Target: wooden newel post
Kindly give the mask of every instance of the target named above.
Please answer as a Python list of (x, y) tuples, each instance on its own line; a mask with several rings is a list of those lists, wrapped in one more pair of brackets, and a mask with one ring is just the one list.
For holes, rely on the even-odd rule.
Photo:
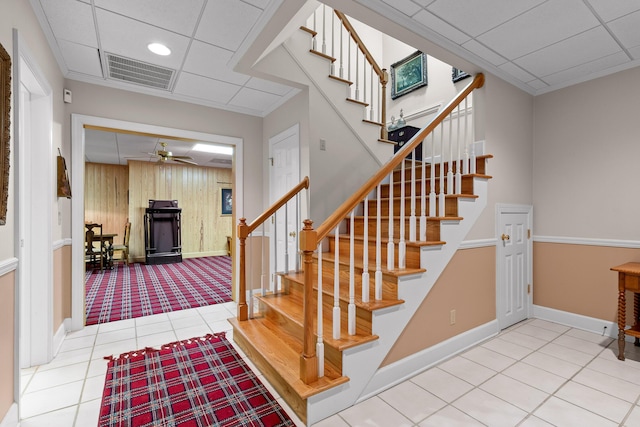
[(307, 385), (318, 380), (318, 369), (317, 356), (315, 350), (314, 329), (313, 331), (314, 317), (313, 278), (313, 253), (317, 246), (317, 232), (312, 227), (313, 222), (307, 218), (304, 222), (304, 227), (300, 234), (300, 248), (303, 254), (304, 285), (303, 306), (303, 349), (300, 360), (300, 379)]
[(386, 140), (388, 136), (388, 133), (386, 125), (386, 88), (388, 81), (389, 76), (386, 69), (382, 69), (382, 73), (383, 77), (380, 78), (381, 90), (381, 121), (382, 125), (381, 130), (381, 139)]
[(248, 307), (246, 301), (246, 239), (249, 233), (249, 228), (246, 222), (246, 218), (240, 218), (237, 228), (237, 233), (239, 240), (239, 283), (237, 313), (238, 320), (243, 321), (248, 319)]

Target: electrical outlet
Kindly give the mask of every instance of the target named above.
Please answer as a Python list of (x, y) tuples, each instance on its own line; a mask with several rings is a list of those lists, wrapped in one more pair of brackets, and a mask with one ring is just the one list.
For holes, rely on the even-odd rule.
[(454, 309), (453, 308), (450, 312), (450, 325), (454, 325), (456, 322), (456, 310)]
[(326, 151), (326, 140), (324, 139), (320, 139), (320, 150), (322, 151)]

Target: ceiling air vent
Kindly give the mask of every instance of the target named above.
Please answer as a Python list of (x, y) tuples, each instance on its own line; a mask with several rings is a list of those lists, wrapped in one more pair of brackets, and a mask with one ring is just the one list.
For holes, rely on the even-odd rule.
[(152, 88), (168, 90), (175, 74), (175, 70), (154, 65), (123, 57), (107, 53), (107, 65), (109, 78), (128, 82)]

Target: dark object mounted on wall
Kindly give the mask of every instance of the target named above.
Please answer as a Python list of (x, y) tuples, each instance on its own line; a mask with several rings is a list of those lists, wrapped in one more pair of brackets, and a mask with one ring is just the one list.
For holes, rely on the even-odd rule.
[(153, 265), (160, 264), (174, 263), (182, 261), (181, 245), (181, 208), (178, 208), (178, 200), (149, 200), (149, 208), (146, 208), (144, 220), (145, 232), (145, 263)]
[(0, 225), (5, 225), (8, 201), (9, 176), (10, 158), (10, 118), (11, 96), (11, 57), (0, 43)]
[(391, 89), (391, 98), (395, 99), (419, 88), (427, 85), (427, 55), (417, 50), (415, 53), (391, 65), (390, 70), (392, 86)]
[(469, 77), (472, 77), (467, 73), (461, 70), (454, 67), (452, 69), (452, 79), (453, 83), (460, 81)]
[(65, 159), (61, 154), (58, 148), (59, 155), (57, 157), (57, 196), (62, 197), (71, 198), (71, 192), (66, 165)]

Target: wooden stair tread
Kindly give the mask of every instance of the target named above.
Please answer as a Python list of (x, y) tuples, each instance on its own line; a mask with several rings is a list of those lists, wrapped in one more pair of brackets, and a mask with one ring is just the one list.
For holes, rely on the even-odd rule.
[[(384, 126), (384, 124), (379, 122), (374, 121), (366, 119), (361, 120), (365, 123), (371, 124), (382, 127)], [(388, 140), (380, 140), (379, 138), (379, 141), (386, 141)], [(390, 142), (394, 143), (391, 141), (387, 141)]]
[[(303, 326), (303, 300), (301, 295), (296, 293), (285, 294), (270, 294), (259, 298), (262, 303), (269, 305), (272, 309), (276, 310), (290, 321), (302, 328)], [(363, 331), (356, 325), (356, 335), (349, 335), (346, 333), (347, 325), (344, 319), (341, 323), (341, 338), (336, 340), (331, 337), (331, 333), (328, 327), (324, 328), (325, 332), (323, 338), (325, 344), (342, 351), (365, 343), (374, 341), (378, 339), (378, 335), (373, 335)], [(331, 325), (332, 321), (331, 314), (323, 310), (323, 325)], [(313, 324), (314, 333), (317, 329), (317, 320), (314, 315)]]
[[(437, 246), (442, 245), (446, 243), (445, 241), (414, 241), (404, 240), (407, 247)], [(432, 218), (440, 220), (457, 219), (463, 219), (459, 217), (432, 217)], [(375, 244), (376, 236), (369, 233), (368, 241), (374, 243), (370, 243), (370, 246)], [(380, 241), (385, 247), (383, 250), (386, 250), (386, 244), (389, 242), (389, 238), (381, 237)], [(354, 240), (359, 242), (364, 240), (363, 235), (358, 235), (354, 235)], [(350, 235), (345, 233), (339, 235), (339, 239), (350, 239)], [(334, 238), (336, 234), (330, 234), (327, 238)], [(394, 238), (393, 241), (397, 244), (401, 240)]]
[(305, 26), (301, 26), (298, 28), (303, 31), (308, 33), (309, 34), (313, 37), (315, 37), (317, 34), (317, 32)]
[[(392, 276), (399, 277), (415, 274), (422, 273), (426, 271), (426, 269), (418, 268), (411, 268), (397, 269), (389, 270), (384, 267), (381, 268), (382, 273)], [(348, 253), (347, 255), (339, 255), (339, 262), (348, 266), (350, 261)], [(334, 261), (334, 253), (325, 252), (323, 255), (323, 261)], [(357, 257), (354, 261), (354, 265), (356, 268), (363, 269), (363, 266), (361, 257)], [(369, 263), (369, 269), (370, 273), (375, 272), (375, 263), (373, 264)]]
[(331, 62), (335, 62), (336, 60), (336, 58), (313, 49), (311, 49), (308, 51), (315, 55), (319, 56), (330, 61)]
[[(395, 299), (385, 299), (377, 300), (370, 298), (369, 302), (363, 302), (361, 296), (361, 287), (358, 285), (358, 290), (355, 296), (355, 305), (367, 311), (373, 311), (398, 305), (403, 304), (405, 300)], [(335, 271), (333, 270), (323, 269), (323, 290), (323, 294), (333, 297), (333, 293), (334, 289), (333, 285), (324, 285), (326, 283), (333, 283)], [(302, 286), (304, 285), (304, 272), (291, 272), (286, 274), (286, 278)], [(339, 297), (341, 301), (348, 302), (349, 298), (347, 286), (339, 286), (340, 293)], [(348, 283), (349, 277), (349, 273), (345, 271), (340, 271), (340, 283)], [(314, 277), (313, 286), (314, 290), (317, 291), (317, 272)], [(355, 279), (358, 284), (361, 282), (359, 277)], [(373, 285), (370, 283), (370, 289), (373, 290)], [(372, 282), (373, 275), (370, 274)]]
[(333, 75), (329, 75), (328, 77), (339, 82), (344, 83), (350, 86), (354, 83), (346, 79)]
[(312, 384), (306, 384), (299, 378), (300, 356), (302, 352), (302, 344), (288, 335), (285, 331), (266, 318), (259, 318), (240, 321), (235, 318), (228, 319), (234, 329), (234, 338), (237, 333), (242, 334), (247, 342), (250, 342), (258, 354), (267, 361), (270, 365), (294, 392), (303, 399), (307, 398), (349, 381), (348, 377), (343, 376), (334, 369), (331, 364), (325, 363), (325, 375)]

